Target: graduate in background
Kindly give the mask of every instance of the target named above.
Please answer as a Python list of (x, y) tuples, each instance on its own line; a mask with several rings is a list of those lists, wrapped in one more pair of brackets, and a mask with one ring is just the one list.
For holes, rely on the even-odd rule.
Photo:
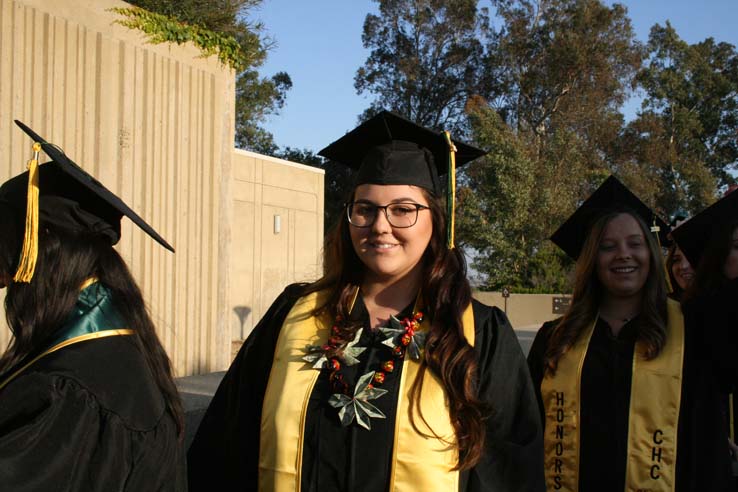
[[(670, 297), (680, 302), (682, 297), (693, 281), (695, 272), (686, 255), (682, 252), (677, 243), (672, 240), (668, 250), (666, 261), (667, 272), (671, 289)], [(670, 226), (672, 229), (678, 226), (686, 220), (682, 215), (673, 220)]]
[[(313, 284), (287, 287), (248, 337), (220, 386), (200, 426), (187, 458), (191, 491), (213, 490), (392, 491), (543, 491), (541, 430), (532, 385), (520, 346), (503, 312), (472, 300), (462, 252), (453, 246), (453, 229), (446, 224), (453, 217), (454, 167), (484, 153), (384, 111), (321, 151), (321, 155), (359, 169), (346, 211), (330, 233), (324, 256), (325, 275)], [(447, 192), (451, 213), (444, 211), (443, 197)], [(450, 170), (447, 186), (438, 179)]]
[(614, 177), (608, 178), (554, 234), (551, 239), (571, 257), (577, 260), (575, 282), (570, 308), (562, 319), (544, 324), (534, 340), (528, 359), (544, 421), (545, 471), (549, 490), (582, 491), (725, 491), (730, 487), (730, 462), (725, 447), (726, 426), (721, 416), (721, 390), (715, 380), (721, 369), (711, 361), (700, 330), (685, 325), (679, 303), (668, 298), (658, 238), (650, 230), (653, 225), (664, 237), (667, 226)]
[(738, 193), (733, 191), (720, 200), (674, 230), (672, 234), (677, 244), (681, 247), (691, 263), (697, 265), (695, 280), (684, 296), (683, 307), (686, 320), (697, 328), (704, 331), (710, 342), (708, 346), (712, 351), (714, 360), (729, 362), (719, 374), (720, 385), (731, 389), (724, 402), (724, 412), (729, 431), (729, 446), (733, 459), (733, 475), (738, 478), (738, 434), (736, 430), (736, 421), (738, 414), (736, 407), (736, 393), (738, 378)]
[[(120, 218), (125, 215), (170, 251), (171, 247), (124, 203), (65, 156), (59, 148), (48, 143), (23, 124), (16, 122), (34, 141), (34, 156), (27, 171), (0, 185), (0, 287), (6, 287), (5, 313), (14, 337), (0, 360), (0, 489), (10, 491), (177, 491), (186, 490), (184, 460), (180, 439), (183, 423), (181, 405), (171, 374), (170, 363), (158, 339), (140, 291), (121, 257), (113, 247), (120, 237)], [(38, 166), (38, 154), (43, 150), (53, 161)]]

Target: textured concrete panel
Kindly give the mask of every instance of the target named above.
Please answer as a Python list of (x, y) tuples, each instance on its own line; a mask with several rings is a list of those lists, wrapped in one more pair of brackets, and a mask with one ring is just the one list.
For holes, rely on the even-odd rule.
[[(119, 17), (108, 9), (128, 5), (115, 0), (0, 0), (0, 180), (22, 172), (30, 155), (30, 141), (12, 122), (13, 118), (23, 120), (113, 190), (176, 247), (176, 255), (167, 252), (124, 219), (122, 239), (118, 247), (141, 286), (163, 342), (178, 375), (212, 371), (226, 366), (230, 356), (230, 316), (227, 285), (229, 266), (231, 156), (233, 152), (234, 74), (212, 58), (204, 59), (194, 46), (148, 45), (141, 34), (113, 23)], [(6, 346), (10, 332), (0, 327), (0, 346)]]
[[(299, 281), (311, 281), (320, 277), (323, 234), (324, 172), (318, 169), (237, 149), (234, 153), (233, 218), (234, 229), (230, 284), (231, 312), (231, 334), (241, 333), (245, 338), (286, 285)], [(275, 216), (279, 216), (279, 232), (275, 232)], [(252, 223), (244, 217), (252, 212)], [(264, 179), (270, 180), (270, 184), (265, 184)]]

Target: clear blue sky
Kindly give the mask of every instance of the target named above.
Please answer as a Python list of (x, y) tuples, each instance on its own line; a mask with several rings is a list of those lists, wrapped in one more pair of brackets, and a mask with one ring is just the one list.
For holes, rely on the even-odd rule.
[[(284, 0), (263, 0), (261, 7), (251, 17), (262, 21), (268, 33), (276, 43), (261, 71), (263, 75), (269, 76), (279, 71), (286, 71), (292, 77), (293, 87), (287, 97), (286, 105), (279, 115), (271, 117), (266, 126), (273, 134), (278, 145), (309, 149), (317, 151), (354, 127), (358, 116), (370, 103), (372, 95), (357, 95), (353, 85), (354, 73), (364, 62), (369, 52), (362, 47), (361, 36), (363, 22), (367, 13), (377, 11), (377, 3), (369, 0), (320, 0), (306, 1)], [(698, 42), (708, 37), (738, 45), (738, 0), (628, 0), (619, 2), (627, 6), (637, 37), (645, 43), (651, 26), (669, 20), (681, 38), (690, 43)], [(625, 107), (626, 116), (634, 114), (640, 103), (635, 98)]]

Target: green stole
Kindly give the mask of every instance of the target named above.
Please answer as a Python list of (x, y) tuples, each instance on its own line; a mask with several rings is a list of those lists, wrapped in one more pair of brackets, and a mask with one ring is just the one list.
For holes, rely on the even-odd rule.
[[(287, 316), (278, 337), (271, 371), (263, 403), (260, 432), (259, 491), (299, 491), (301, 486), (302, 454), (305, 422), (308, 402), (319, 373), (301, 359), (306, 345), (322, 345), (329, 337), (332, 320), (326, 316), (316, 318), (310, 314), (314, 308), (321, 305), (326, 292), (310, 294), (298, 300)], [(449, 416), (446, 396), (441, 383), (430, 371), (426, 371), (419, 403), (427, 424), (414, 413), (417, 430), (410, 421), (410, 390), (419, 373), (420, 363), (406, 357), (402, 367), (395, 424), (393, 455), (389, 491), (426, 490), (458, 490), (459, 471), (452, 471), (458, 459), (454, 430)], [(473, 347), (475, 334), (472, 308), (470, 304), (463, 316), (464, 335)], [(423, 321), (420, 331), (428, 331), (429, 321)]]
[[(679, 416), (684, 346), (684, 322), (679, 304), (669, 298), (667, 302), (668, 320), (666, 342), (661, 352), (655, 359), (647, 360), (639, 354), (645, 353), (639, 341), (634, 350), (631, 387), (625, 492), (648, 492), (673, 491), (675, 486), (677, 450), (677, 433)], [(588, 345), (594, 330), (596, 320), (560, 359), (554, 376), (545, 375), (540, 387), (545, 411), (545, 432), (544, 437), (545, 473), (548, 490), (578, 491), (579, 483), (581, 374)]]
[(55, 338), (48, 344), (46, 349), (16, 370), (0, 383), (0, 390), (21, 374), (30, 366), (40, 359), (67, 346), (89, 340), (113, 336), (133, 335), (135, 331), (122, 328), (125, 324), (121, 315), (114, 307), (109, 289), (94, 280), (88, 280), (83, 286), (73, 310)]

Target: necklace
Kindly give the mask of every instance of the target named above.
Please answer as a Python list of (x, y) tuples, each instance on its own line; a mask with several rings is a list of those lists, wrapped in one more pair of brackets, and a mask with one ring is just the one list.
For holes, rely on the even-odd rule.
[[(359, 361), (358, 356), (368, 348), (358, 345), (364, 328), (357, 330), (353, 339), (341, 351), (340, 346), (343, 342), (339, 337), (342, 320), (339, 316), (331, 329), (331, 336), (324, 345), (310, 345), (304, 350), (308, 353), (302, 359), (310, 363), (315, 370), (330, 370), (328, 378), (333, 392), (328, 402), (331, 406), (338, 409), (338, 415), (342, 425), (347, 426), (355, 420), (361, 427), (371, 430), (370, 418), (386, 418), (384, 414), (370, 402), (386, 394), (387, 390), (380, 387), (385, 381), (388, 374), (394, 371), (397, 360), (404, 359), (405, 353), (409, 353), (412, 359), (419, 361), (426, 334), (418, 331), (423, 320), (423, 313), (417, 310), (417, 300), (412, 315), (401, 320), (394, 316), (390, 316), (390, 326), (379, 328), (380, 332), (386, 337), (382, 344), (388, 347), (388, 357), (380, 363), (377, 369), (366, 373), (359, 377), (353, 389), (345, 380), (341, 367), (356, 365)], [(354, 301), (358, 294), (357, 288)]]

